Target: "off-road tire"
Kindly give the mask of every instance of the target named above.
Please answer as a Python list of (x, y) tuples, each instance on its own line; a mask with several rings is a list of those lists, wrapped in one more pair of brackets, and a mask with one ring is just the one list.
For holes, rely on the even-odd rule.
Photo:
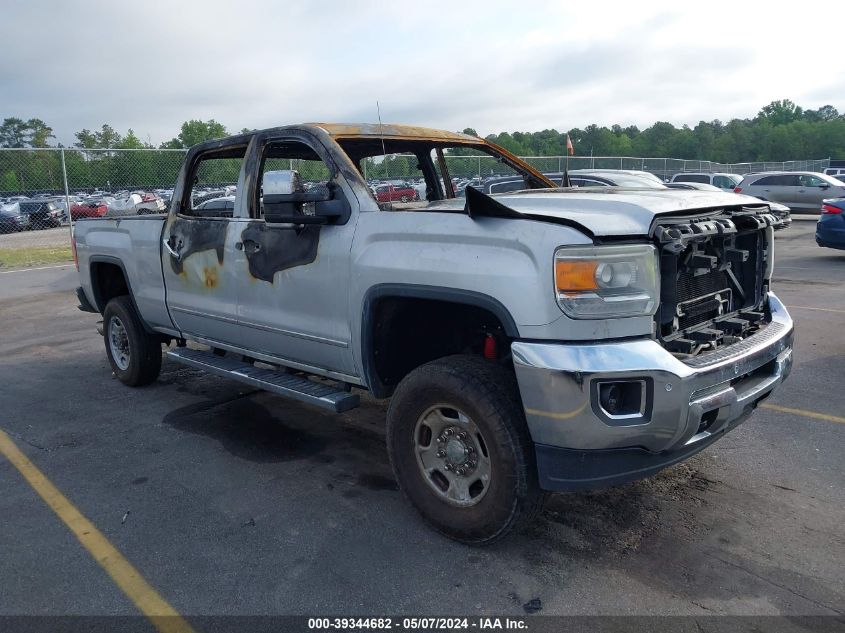
[[(106, 353), (113, 371), (117, 378), (126, 385), (135, 387), (149, 384), (156, 380), (160, 372), (162, 360), (161, 339), (156, 335), (149, 333), (144, 327), (129, 297), (125, 295), (111, 299), (106, 306), (103, 315), (103, 330)], [(117, 323), (121, 324), (125, 331), (129, 351), (127, 367), (122, 368), (114, 356), (110, 339), (112, 327), (117, 327)]]
[[(466, 544), (487, 545), (501, 538), (512, 530), (530, 522), (542, 508), (546, 495), (538, 486), (535, 457), (513, 372), (495, 362), (474, 356), (458, 355), (432, 361), (414, 370), (401, 381), (390, 402), (387, 417), (387, 442), (390, 461), (401, 490), (425, 520), (438, 532)], [(414, 436), (418, 421), (428, 409), (438, 406), (451, 406), (465, 413), (481, 432), (490, 458), (491, 475), (488, 489), (477, 504), (467, 507), (454, 507), (434, 492), (417, 460), (417, 440)]]

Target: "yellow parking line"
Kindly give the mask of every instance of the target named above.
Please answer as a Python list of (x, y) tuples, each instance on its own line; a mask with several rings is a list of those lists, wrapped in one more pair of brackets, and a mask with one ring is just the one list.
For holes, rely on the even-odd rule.
[(798, 415), (810, 418), (843, 424), (845, 424), (845, 417), (841, 417), (807, 410), (784, 407), (767, 403), (759, 405), (764, 408), (783, 413)]
[(192, 627), (155, 590), (106, 538), (48, 479), (18, 448), (6, 433), (0, 429), (0, 452), (9, 460), (44, 501), (58, 516), (123, 592), (151, 622), (160, 633), (193, 633)]
[(802, 309), (816, 311), (845, 314), (845, 310), (838, 309), (824, 308), (794, 305), (790, 305), (786, 307), (789, 309)]

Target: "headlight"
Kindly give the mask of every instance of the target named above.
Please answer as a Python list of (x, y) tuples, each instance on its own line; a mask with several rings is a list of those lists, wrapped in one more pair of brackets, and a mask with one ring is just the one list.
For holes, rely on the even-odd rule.
[(613, 246), (563, 247), (556, 250), (554, 263), (555, 289), (559, 306), (568, 316), (578, 319), (648, 316), (655, 314), (659, 297), (659, 280), (657, 250), (651, 245), (611, 245)]

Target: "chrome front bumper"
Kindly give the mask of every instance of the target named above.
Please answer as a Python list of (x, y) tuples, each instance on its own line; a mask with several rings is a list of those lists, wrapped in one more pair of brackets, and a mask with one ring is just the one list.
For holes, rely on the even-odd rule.
[[(694, 453), (740, 422), (788, 376), (792, 366), (793, 323), (784, 305), (770, 292), (768, 298), (772, 320), (765, 327), (744, 341), (682, 362), (653, 340), (636, 340), (589, 344), (563, 344), (516, 342), (512, 346), (513, 359), (529, 430), (538, 450), (538, 461), (542, 468), (541, 451), (551, 454), (559, 448), (588, 455), (592, 450), (611, 454), (616, 449), (630, 449), (669, 463)], [(600, 383), (627, 380), (643, 381), (649, 392), (644, 394), (642, 410), (636, 415), (612, 416), (602, 409), (596, 397), (596, 386)], [(574, 489), (567, 485), (546, 482), (545, 487), (552, 489)]]

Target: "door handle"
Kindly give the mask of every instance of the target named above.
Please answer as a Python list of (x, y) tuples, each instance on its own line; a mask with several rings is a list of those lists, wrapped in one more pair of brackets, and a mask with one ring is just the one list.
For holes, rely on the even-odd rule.
[(242, 242), (237, 242), (235, 245), (238, 250), (245, 250), (248, 254), (255, 253), (260, 251), (261, 247), (260, 243), (252, 240), (247, 239)]
[(178, 261), (182, 260), (181, 259), (181, 254), (176, 250), (174, 248), (171, 244), (172, 235), (171, 237), (162, 241), (164, 247), (172, 257)]

